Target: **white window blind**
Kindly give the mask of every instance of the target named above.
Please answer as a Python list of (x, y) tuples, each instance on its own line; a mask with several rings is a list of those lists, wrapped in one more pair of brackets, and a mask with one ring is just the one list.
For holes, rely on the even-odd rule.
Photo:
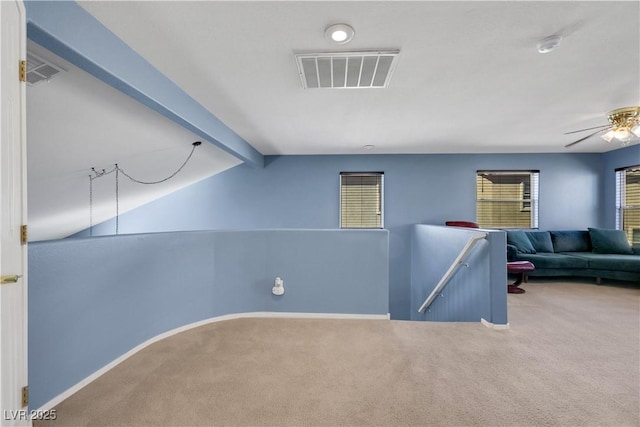
[(634, 245), (640, 245), (640, 165), (639, 165), (616, 170), (616, 229), (624, 230), (630, 242)]
[(477, 195), (476, 206), (476, 221), (482, 228), (538, 228), (539, 175), (539, 171), (477, 171), (476, 182)]
[(383, 202), (383, 173), (379, 172), (373, 173), (361, 173), (341, 172), (340, 177), (340, 224), (341, 228), (383, 228), (383, 214), (382, 210)]

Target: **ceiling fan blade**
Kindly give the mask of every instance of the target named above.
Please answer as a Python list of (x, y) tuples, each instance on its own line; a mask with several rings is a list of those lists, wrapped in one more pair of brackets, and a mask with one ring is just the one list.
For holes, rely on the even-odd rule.
[(588, 135), (573, 142), (564, 146), (567, 148), (579, 143), (595, 135), (600, 132), (602, 132), (602, 130), (597, 130), (597, 131)]
[(564, 133), (566, 135), (581, 132), (589, 130), (597, 129), (601, 129), (606, 128), (611, 126), (612, 125), (609, 124), (605, 125), (582, 129)]

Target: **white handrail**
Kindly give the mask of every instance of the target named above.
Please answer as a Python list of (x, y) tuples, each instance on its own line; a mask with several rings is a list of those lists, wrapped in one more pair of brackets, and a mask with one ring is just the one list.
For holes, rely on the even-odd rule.
[(451, 278), (457, 270), (463, 263), (464, 258), (468, 255), (478, 241), (485, 239), (487, 237), (487, 233), (482, 233), (471, 237), (454, 261), (427, 298), (418, 310), (421, 314), (428, 308)]

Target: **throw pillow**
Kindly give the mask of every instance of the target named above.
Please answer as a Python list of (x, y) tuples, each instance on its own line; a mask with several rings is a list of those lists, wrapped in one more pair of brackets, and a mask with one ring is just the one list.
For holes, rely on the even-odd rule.
[(625, 232), (621, 230), (605, 229), (589, 228), (590, 235), (594, 253), (611, 254), (632, 254), (634, 253), (630, 245)]
[(550, 234), (548, 231), (533, 231), (531, 232), (525, 232), (531, 243), (536, 252), (540, 252), (553, 253), (554, 250)]
[(588, 230), (568, 230), (566, 231), (550, 231), (554, 252), (592, 252), (592, 247)]
[(535, 254), (536, 252), (525, 232), (521, 230), (508, 230), (507, 233), (507, 243), (516, 247), (518, 252), (521, 253)]

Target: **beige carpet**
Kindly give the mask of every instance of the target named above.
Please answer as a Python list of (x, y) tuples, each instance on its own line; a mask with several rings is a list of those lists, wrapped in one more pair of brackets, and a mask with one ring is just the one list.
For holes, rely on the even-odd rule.
[(578, 283), (524, 283), (527, 294), (509, 295), (510, 330), (493, 331), (478, 323), (436, 323), (370, 320), (239, 319), (207, 325), (163, 340), (137, 354), (56, 407), (57, 421), (35, 422), (35, 426), (87, 426), (91, 425), (164, 426), (484, 426), (640, 426), (640, 290)]

